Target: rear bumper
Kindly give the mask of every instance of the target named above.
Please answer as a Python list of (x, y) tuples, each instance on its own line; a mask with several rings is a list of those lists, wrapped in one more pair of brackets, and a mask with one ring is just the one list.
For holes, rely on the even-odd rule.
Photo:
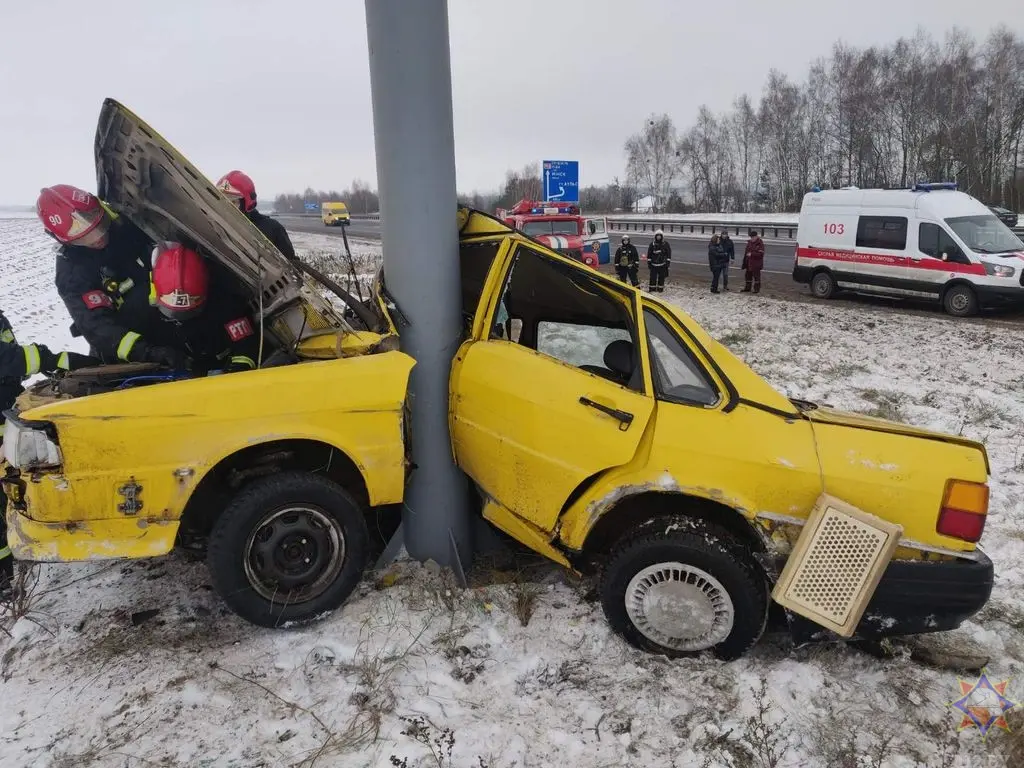
[[(993, 586), (994, 569), (991, 560), (979, 548), (976, 560), (928, 561), (893, 561), (887, 568), (857, 628), (856, 637), (872, 639), (953, 630), (979, 611), (988, 602)], [(828, 632), (821, 627), (801, 617), (791, 615), (790, 628), (802, 640), (810, 640)]]
[(795, 282), (806, 284), (810, 283), (813, 273), (812, 267), (802, 266), (795, 264), (793, 271), (793, 278)]

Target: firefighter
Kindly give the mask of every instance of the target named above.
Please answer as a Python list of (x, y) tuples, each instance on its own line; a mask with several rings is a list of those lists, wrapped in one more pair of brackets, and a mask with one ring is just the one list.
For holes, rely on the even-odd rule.
[(619, 279), (623, 282), (629, 281), (634, 287), (639, 287), (638, 274), (640, 260), (637, 248), (631, 244), (629, 235), (623, 235), (620, 246), (615, 253), (615, 268)]
[(122, 216), (115, 220), (95, 196), (70, 185), (57, 185), (42, 190), (37, 201), (37, 214), (47, 232), (61, 244), (56, 266), (56, 287), (72, 318), (72, 335), (85, 337), (90, 346), (90, 354), (105, 363), (126, 362), (154, 362), (173, 368), (182, 368), (184, 357), (172, 348), (158, 343), (152, 338), (153, 323), (156, 318), (148, 299), (150, 243), (145, 234)]
[(151, 299), (173, 335), (182, 344), (182, 352), (189, 358), (191, 370), (200, 376), (215, 370), (233, 372), (256, 369), (260, 349), (256, 325), (243, 301), (216, 283), (206, 259), (193, 250), (175, 242), (162, 242), (155, 247), (153, 253)]
[(648, 245), (647, 259), (650, 272), (649, 291), (654, 292), (663, 292), (665, 282), (671, 263), (671, 249), (661, 230), (656, 230), (654, 240)]
[(239, 208), (278, 249), (285, 257), (292, 261), (299, 260), (285, 228), (278, 220), (264, 215), (257, 210), (257, 197), (254, 183), (250, 177), (241, 171), (233, 170), (221, 178), (216, 185), (221, 192), (238, 203)]
[[(0, 310), (0, 436), (2, 436), (5, 420), (3, 412), (13, 407), (18, 396), (23, 390), (22, 381), (38, 373), (52, 374), (59, 370), (71, 370), (100, 363), (97, 359), (71, 352), (63, 352), (56, 354), (44, 345), (31, 343), (22, 345), (17, 342), (11, 324)], [(13, 560), (6, 536), (6, 497), (0, 486), (0, 594), (7, 590), (13, 577)]]

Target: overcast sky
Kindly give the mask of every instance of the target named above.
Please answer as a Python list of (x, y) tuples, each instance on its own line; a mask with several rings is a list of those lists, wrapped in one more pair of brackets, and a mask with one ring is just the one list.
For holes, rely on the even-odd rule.
[[(0, 0), (0, 204), (32, 204), (41, 186), (63, 182), (94, 188), (92, 139), (102, 98), (115, 97), (137, 112), (213, 179), (234, 167), (250, 172), (263, 199), (309, 186), (342, 189), (355, 177), (376, 183), (363, 0), (174, 0), (156, 1)], [(724, 111), (741, 92), (759, 94), (772, 66), (802, 80), (811, 59), (826, 54), (838, 37), (857, 46), (889, 42), (923, 27), (939, 36), (956, 24), (982, 37), (1000, 22), (1024, 35), (1023, 0), (861, 0), (851, 3), (822, 0), (689, 0), (449, 0), (458, 181), (460, 191), (496, 189), (508, 168), (544, 159), (578, 159), (582, 185), (609, 182), (624, 171), (623, 143), (650, 112), (668, 112), (681, 128), (689, 123), (702, 103)]]

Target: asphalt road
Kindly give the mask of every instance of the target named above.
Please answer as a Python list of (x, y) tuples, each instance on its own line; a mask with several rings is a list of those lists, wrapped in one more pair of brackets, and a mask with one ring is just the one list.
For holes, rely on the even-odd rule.
[[(707, 247), (709, 239), (698, 239), (669, 236), (668, 240), (672, 248), (673, 266), (681, 262), (707, 268)], [(765, 272), (792, 275), (795, 244), (765, 241)], [(280, 220), (288, 230), (340, 236), (341, 228), (324, 226), (320, 220), (312, 217), (299, 217), (279, 216)], [(349, 237), (380, 239), (381, 235), (379, 222), (354, 220), (347, 229)], [(631, 242), (644, 254), (652, 236), (643, 234), (630, 234)], [(738, 271), (746, 240), (734, 237), (736, 252), (735, 266)], [(610, 236), (612, 253), (618, 247), (620, 236), (614, 233)]]
[[(980, 317), (967, 319), (951, 318), (943, 313), (938, 303), (844, 293), (837, 301), (855, 312), (862, 310), (885, 309), (943, 319), (959, 323), (970, 322), (1019, 327), (1024, 324), (1024, 308), (1017, 307), (986, 311)], [(766, 241), (765, 273), (763, 277), (763, 293), (764, 297), (803, 301), (817, 301), (810, 294), (807, 286), (794, 282), (792, 272), (795, 244), (790, 242)], [(707, 286), (711, 283), (707, 263), (707, 239), (688, 239), (674, 236), (668, 238), (673, 250), (673, 265), (668, 282)], [(341, 237), (341, 228), (324, 226), (320, 220), (312, 217), (280, 216), (280, 220), (289, 231), (323, 234)], [(348, 237), (364, 239), (379, 240), (381, 235), (379, 222), (355, 220), (348, 227)], [(737, 255), (735, 266), (730, 271), (731, 289), (736, 290), (742, 287), (743, 274), (739, 268), (745, 241), (735, 237)], [(644, 234), (632, 234), (631, 239), (640, 251), (645, 251), (652, 237)], [(612, 247), (618, 247), (619, 235), (611, 235)], [(609, 265), (602, 265), (601, 270), (607, 273), (614, 272)], [(646, 284), (646, 270), (642, 266), (640, 278)]]

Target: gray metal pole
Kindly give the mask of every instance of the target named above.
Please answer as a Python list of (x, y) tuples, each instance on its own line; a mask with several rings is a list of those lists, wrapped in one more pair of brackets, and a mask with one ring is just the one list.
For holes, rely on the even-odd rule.
[(365, 0), (378, 182), (380, 190), (385, 283), (410, 325), (400, 330), (401, 348), (417, 360), (410, 383), (412, 461), (416, 465), (407, 488), (400, 534), (410, 555), (420, 561), (430, 559), (453, 569), (461, 582), (473, 554), (466, 479), (453, 463), (448, 426), (448, 381), (451, 363), (461, 339), (461, 307), (452, 96), (447, 0)]

